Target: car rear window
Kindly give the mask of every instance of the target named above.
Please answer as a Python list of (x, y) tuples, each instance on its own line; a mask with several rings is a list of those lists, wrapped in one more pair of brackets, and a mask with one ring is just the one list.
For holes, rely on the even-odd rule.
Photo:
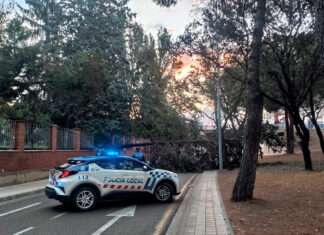
[(104, 159), (106, 160), (101, 160), (96, 162), (97, 165), (104, 169), (116, 169), (116, 161), (111, 159)]
[(80, 165), (82, 165), (86, 162), (79, 160), (69, 160), (68, 162), (63, 164), (63, 165), (56, 167), (55, 168), (55, 169), (60, 170), (64, 170), (72, 166), (74, 167)]

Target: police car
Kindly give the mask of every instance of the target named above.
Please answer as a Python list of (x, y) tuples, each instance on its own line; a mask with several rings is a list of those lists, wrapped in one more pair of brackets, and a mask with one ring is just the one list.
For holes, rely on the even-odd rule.
[(67, 163), (50, 170), (49, 178), (49, 182), (45, 189), (46, 194), (48, 198), (54, 199), (58, 200), (64, 204), (72, 204), (76, 209), (84, 211), (93, 208), (98, 201), (116, 192), (128, 193), (135, 192), (145, 192), (153, 195), (159, 202), (166, 202), (171, 200), (173, 196), (180, 193), (179, 186), (179, 179), (177, 174), (169, 171), (159, 169), (155, 169), (148, 165), (138, 160), (124, 156), (84, 156), (82, 157), (70, 158)]

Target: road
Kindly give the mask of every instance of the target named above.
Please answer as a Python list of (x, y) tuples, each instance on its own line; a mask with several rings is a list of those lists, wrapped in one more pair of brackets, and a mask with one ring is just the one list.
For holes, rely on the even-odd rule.
[[(93, 210), (86, 212), (79, 212), (74, 210), (61, 204), (57, 201), (48, 199), (43, 193), (33, 196), (6, 202), (0, 204), (0, 235), (13, 234), (76, 234), (80, 235), (85, 234), (111, 234), (153, 234), (156, 230), (156, 226), (161, 227), (161, 221), (166, 221), (166, 215), (177, 203), (176, 198), (173, 202), (167, 203), (159, 203), (150, 198), (142, 198), (122, 200), (107, 201), (99, 203)], [(194, 175), (190, 173), (179, 174), (180, 182), (180, 188)]]

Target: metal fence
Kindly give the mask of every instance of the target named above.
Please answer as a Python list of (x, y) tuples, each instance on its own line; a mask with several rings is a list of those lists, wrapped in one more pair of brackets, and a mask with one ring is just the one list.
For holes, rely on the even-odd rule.
[(85, 132), (81, 132), (80, 141), (81, 141), (80, 146), (81, 149), (84, 150), (88, 150), (93, 148), (94, 144), (94, 136), (90, 134)]
[(72, 129), (62, 128), (58, 127), (57, 130), (57, 149), (60, 150), (73, 150), (74, 148), (74, 130)]
[(15, 142), (14, 141), (15, 122), (11, 121), (4, 121), (0, 123), (0, 150), (14, 149)]
[(28, 150), (46, 150), (50, 149), (50, 126), (46, 125), (31, 123), (26, 123), (25, 126), (25, 149)]

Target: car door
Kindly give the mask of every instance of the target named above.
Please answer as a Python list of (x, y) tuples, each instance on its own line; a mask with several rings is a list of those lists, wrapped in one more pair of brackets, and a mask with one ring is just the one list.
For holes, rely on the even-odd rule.
[(120, 169), (120, 170), (125, 177), (126, 178), (125, 182), (127, 186), (127, 190), (136, 191), (141, 191), (145, 188), (144, 187), (147, 177), (147, 173), (143, 168), (143, 164), (130, 158), (131, 159), (119, 159), (117, 164)]
[(96, 164), (101, 168), (100, 171), (96, 172), (96, 174), (102, 183), (100, 186), (102, 190), (104, 195), (110, 192), (123, 189), (125, 185), (126, 179), (125, 175), (117, 166), (117, 160), (115, 159), (103, 159), (96, 162)]

